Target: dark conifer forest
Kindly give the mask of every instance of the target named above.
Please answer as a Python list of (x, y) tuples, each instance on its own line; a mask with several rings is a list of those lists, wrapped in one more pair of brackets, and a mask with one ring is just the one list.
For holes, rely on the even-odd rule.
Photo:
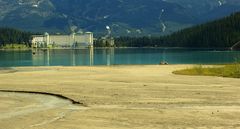
[(170, 35), (157, 37), (122, 37), (116, 38), (116, 46), (119, 47), (182, 47), (203, 48), (227, 48), (233, 46), (236, 42), (240, 41), (240, 12), (231, 15), (222, 19), (199, 25), (189, 28), (181, 30)]
[(32, 33), (28, 32), (26, 32), (19, 30), (11, 28), (0, 28), (0, 46), (3, 46), (9, 44), (24, 44), (30, 46), (30, 41)]

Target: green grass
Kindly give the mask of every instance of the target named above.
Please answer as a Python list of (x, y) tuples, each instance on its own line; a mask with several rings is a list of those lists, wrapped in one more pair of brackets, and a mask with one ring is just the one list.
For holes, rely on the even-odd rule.
[(240, 63), (236, 63), (234, 64), (222, 66), (205, 67), (203, 66), (196, 66), (192, 68), (185, 69), (172, 72), (175, 74), (182, 75), (194, 75), (198, 76), (196, 75), (205, 76), (212, 76), (227, 77), (236, 78), (240, 78)]
[(5, 45), (1, 47), (0, 46), (1, 49), (12, 50), (25, 50), (30, 48), (26, 45), (22, 44), (8, 44), (6, 45)]

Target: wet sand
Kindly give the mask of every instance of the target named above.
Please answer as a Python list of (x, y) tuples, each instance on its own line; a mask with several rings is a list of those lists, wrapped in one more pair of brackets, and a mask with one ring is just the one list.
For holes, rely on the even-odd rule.
[(0, 92), (0, 129), (24, 129), (28, 128), (39, 129), (114, 129), (143, 129), (190, 128), (207, 128), (211, 129), (214, 128), (233, 129), (240, 128), (240, 79), (200, 76), (182, 76), (172, 74), (172, 71), (189, 67), (191, 65), (176, 65), (156, 66), (118, 66), (106, 67), (102, 66), (96, 67), (20, 67), (9, 69), (0, 70), (0, 90), (10, 90), (29, 91), (46, 92), (60, 94), (83, 103), (87, 105), (87, 108), (80, 105), (73, 105), (68, 101), (51, 96), (14, 93), (6, 93)]

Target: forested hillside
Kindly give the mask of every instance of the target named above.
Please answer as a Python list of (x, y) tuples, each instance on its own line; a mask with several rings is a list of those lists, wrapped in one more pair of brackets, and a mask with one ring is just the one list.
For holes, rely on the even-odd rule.
[(0, 26), (6, 26), (34, 32), (62, 33), (81, 32), (91, 31), (98, 36), (102, 36), (106, 34), (106, 28), (107, 24), (111, 28), (113, 36), (146, 36), (149, 34), (157, 36), (158, 35), (166, 35), (184, 28), (209, 21), (214, 19), (221, 18), (235, 12), (240, 11), (240, 4), (239, 0), (0, 0)]
[[(119, 47), (183, 47), (206, 48), (212, 48), (216, 47), (223, 48), (229, 48), (235, 44), (236, 42), (240, 41), (240, 12), (231, 15), (228, 17), (218, 20), (186, 29), (176, 32), (170, 35), (164, 36), (154, 37), (150, 36), (142, 37), (122, 37), (116, 38), (116, 46)], [(7, 44), (25, 44), (31, 46), (29, 41), (32, 33), (9, 28), (0, 28), (0, 46), (3, 46)], [(95, 46), (102, 46), (98, 44)]]
[(3, 46), (9, 44), (24, 44), (30, 46), (30, 42), (29, 41), (32, 34), (29, 32), (24, 32), (16, 29), (8, 28), (0, 28), (0, 46)]
[(186, 29), (179, 31), (167, 36), (155, 37), (148, 36), (148, 37), (133, 38), (129, 37), (121, 37), (116, 39), (116, 46), (140, 47), (152, 47), (156, 46), (161, 47), (199, 47), (203, 48), (222, 47), (229, 47), (233, 46), (236, 42), (240, 41), (240, 12), (231, 15), (228, 17), (218, 20), (204, 24), (199, 25)]

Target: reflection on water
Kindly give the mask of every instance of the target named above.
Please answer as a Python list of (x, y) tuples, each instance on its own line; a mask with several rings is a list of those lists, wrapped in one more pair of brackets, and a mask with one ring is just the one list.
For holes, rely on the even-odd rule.
[(107, 57), (107, 65), (110, 66), (112, 64), (114, 64), (114, 48), (108, 48), (110, 49), (106, 49), (106, 54), (105, 54)]
[[(90, 49), (81, 49), (63, 50), (33, 50), (32, 59), (33, 66), (53, 66), (58, 65), (77, 66), (82, 65), (93, 66), (94, 64), (94, 49), (92, 48), (88, 48)], [(107, 66), (114, 64), (114, 48), (109, 48), (105, 49), (101, 49), (101, 54), (97, 49), (97, 53), (103, 56), (101, 59), (105, 60), (100, 64), (103, 65), (109, 65)]]
[(106, 65), (137, 64), (158, 64), (161, 62), (167, 62), (170, 64), (216, 64), (233, 63), (236, 59), (240, 57), (240, 51), (224, 51), (202, 50), (183, 49), (151, 48), (142, 48), (132, 49), (128, 48), (124, 49), (116, 49), (112, 48), (100, 49), (88, 48), (90, 49), (56, 50), (43, 50), (21, 51), (0, 51), (0, 67), (17, 66), (85, 66), (102, 65)]
[(89, 63), (91, 67), (92, 66), (94, 65), (94, 49), (92, 48), (89, 49), (89, 56), (90, 54), (89, 58), (91, 59), (89, 59), (90, 61)]
[(32, 65), (35, 66), (59, 66), (57, 65), (70, 66), (86, 65), (90, 66), (94, 65), (94, 49), (92, 48), (88, 49), (81, 49), (63, 50), (37, 50), (33, 50), (32, 59)]

